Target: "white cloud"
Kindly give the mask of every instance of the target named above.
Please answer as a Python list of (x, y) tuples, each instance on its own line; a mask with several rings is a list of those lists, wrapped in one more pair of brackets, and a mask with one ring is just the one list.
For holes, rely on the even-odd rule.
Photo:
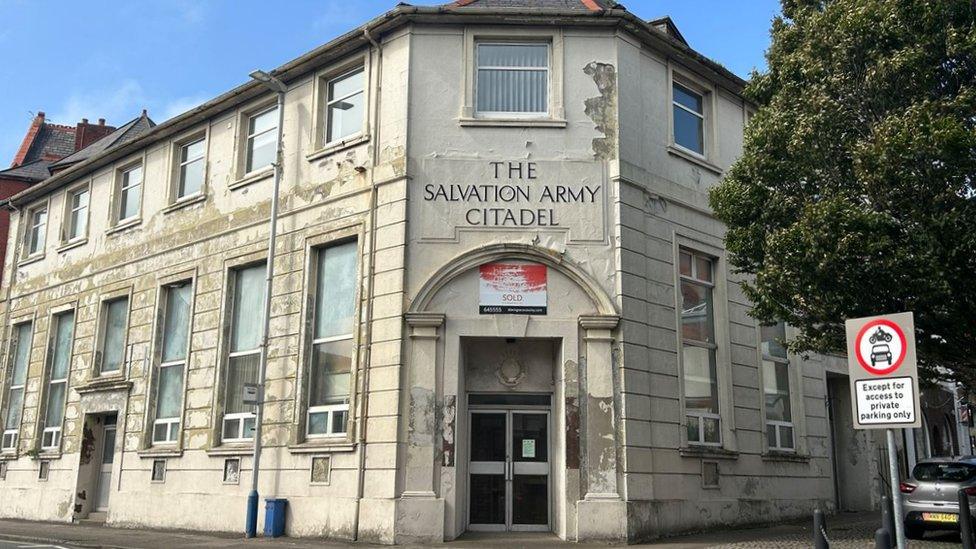
[(212, 96), (201, 94), (176, 98), (165, 102), (162, 108), (160, 117), (153, 119), (159, 122), (170, 119), (187, 111), (203, 103), (211, 98)]
[(119, 125), (137, 116), (148, 103), (145, 91), (138, 81), (126, 78), (113, 87), (99, 89), (77, 90), (72, 93), (61, 107), (53, 112), (49, 119), (57, 123), (66, 124), (74, 124), (85, 118), (92, 120), (104, 118), (114, 125)]

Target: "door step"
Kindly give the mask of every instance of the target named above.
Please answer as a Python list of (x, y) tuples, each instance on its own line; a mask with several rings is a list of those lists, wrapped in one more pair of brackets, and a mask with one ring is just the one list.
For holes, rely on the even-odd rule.
[(79, 524), (90, 525), (95, 525), (100, 526), (105, 524), (106, 518), (106, 512), (91, 512), (87, 518), (80, 519), (77, 521)]

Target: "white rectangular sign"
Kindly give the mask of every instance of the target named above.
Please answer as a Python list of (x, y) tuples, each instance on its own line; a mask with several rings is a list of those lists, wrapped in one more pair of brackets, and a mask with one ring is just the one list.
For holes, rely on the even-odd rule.
[(914, 423), (916, 419), (915, 392), (915, 381), (910, 377), (870, 379), (855, 381), (856, 406), (858, 415), (855, 419), (858, 425), (883, 425), (899, 423)]
[(492, 263), (481, 265), (479, 271), (479, 314), (539, 314), (543, 315), (547, 313), (547, 266), (538, 264), (521, 264)]

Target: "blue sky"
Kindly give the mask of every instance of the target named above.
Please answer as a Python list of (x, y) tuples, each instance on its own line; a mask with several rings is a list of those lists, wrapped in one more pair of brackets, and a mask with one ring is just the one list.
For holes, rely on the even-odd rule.
[[(274, 68), (392, 8), (398, 0), (140, 0), (136, 1), (94, 0), (63, 2), (33, 0), (0, 0), (0, 166), (6, 167), (12, 159), (35, 111), (45, 111), (49, 121), (73, 125), (83, 117), (93, 121), (103, 116), (110, 124), (121, 125), (145, 108), (158, 123), (244, 82), (252, 68)], [(691, 46), (744, 77), (764, 64), (763, 53), (768, 45), (770, 20), (779, 10), (778, 0), (621, 0), (631, 12), (646, 19), (670, 14)], [(440, 2), (418, 1), (414, 4), (431, 4)]]

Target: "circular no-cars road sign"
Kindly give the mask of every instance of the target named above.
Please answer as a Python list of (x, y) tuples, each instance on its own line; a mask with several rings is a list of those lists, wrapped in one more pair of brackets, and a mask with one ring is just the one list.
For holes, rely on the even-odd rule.
[(886, 319), (877, 319), (866, 324), (861, 328), (856, 337), (854, 348), (859, 365), (870, 374), (880, 376), (889, 374), (897, 370), (904, 361), (907, 350), (907, 344), (904, 332), (896, 323)]

